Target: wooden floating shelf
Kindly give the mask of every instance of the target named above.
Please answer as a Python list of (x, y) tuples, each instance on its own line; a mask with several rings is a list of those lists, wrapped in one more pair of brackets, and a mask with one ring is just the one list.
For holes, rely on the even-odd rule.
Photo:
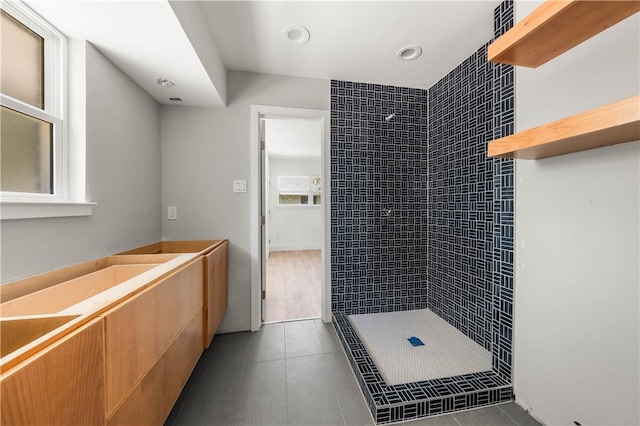
[(543, 64), (628, 17), (640, 11), (640, 1), (588, 1), (582, 0), (560, 1), (552, 1), (548, 0), (494, 42), (488, 48), (488, 60), (495, 62), (535, 68)]
[(640, 95), (607, 105), (493, 141), (488, 144), (488, 157), (494, 157), (525, 159), (540, 159), (638, 140), (640, 139)]

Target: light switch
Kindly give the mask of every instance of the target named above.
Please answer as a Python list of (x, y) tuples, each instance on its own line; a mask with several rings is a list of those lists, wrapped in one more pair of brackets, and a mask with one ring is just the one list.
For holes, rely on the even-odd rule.
[(247, 191), (247, 181), (245, 180), (234, 180), (233, 183), (233, 192), (236, 193), (246, 193)]
[(177, 207), (175, 206), (168, 206), (168, 220), (177, 220)]

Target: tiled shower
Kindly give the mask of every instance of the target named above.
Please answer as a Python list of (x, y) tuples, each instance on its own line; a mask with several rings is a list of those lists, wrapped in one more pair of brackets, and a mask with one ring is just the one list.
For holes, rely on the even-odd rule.
[[(511, 351), (513, 316), (513, 162), (509, 160), (486, 158), (486, 145), (490, 140), (513, 133), (514, 119), (513, 67), (486, 62), (488, 42), (428, 90), (339, 81), (331, 82), (331, 219), (332, 309), (337, 329), (376, 422), (385, 423), (428, 416), (511, 400)], [(493, 354), (492, 371), (387, 387), (348, 321), (346, 315), (420, 309), (429, 308)], [(513, 26), (513, 1), (506, 0), (494, 12), (495, 38)]]

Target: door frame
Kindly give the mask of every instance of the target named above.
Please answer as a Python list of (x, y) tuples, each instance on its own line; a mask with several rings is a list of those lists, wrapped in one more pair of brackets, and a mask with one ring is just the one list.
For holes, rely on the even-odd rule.
[(330, 247), (330, 184), (331, 180), (330, 159), (330, 111), (324, 110), (284, 107), (252, 104), (250, 111), (250, 177), (249, 188), (250, 200), (251, 294), (251, 331), (258, 331), (262, 324), (262, 284), (264, 277), (262, 271), (262, 240), (261, 217), (262, 184), (261, 147), (260, 120), (264, 118), (272, 118), (311, 119), (321, 121), (321, 135), (322, 207), (322, 231), (323, 239), (321, 247), (321, 317), (324, 322), (331, 322)]

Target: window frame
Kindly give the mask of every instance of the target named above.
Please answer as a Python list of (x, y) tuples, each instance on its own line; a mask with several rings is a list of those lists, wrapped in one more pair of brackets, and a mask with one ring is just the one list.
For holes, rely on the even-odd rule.
[(1, 93), (0, 94), (0, 105), (52, 124), (53, 128), (52, 134), (53, 180), (52, 178), (53, 194), (0, 191), (0, 197), (4, 210), (6, 203), (17, 202), (22, 204), (30, 202), (49, 202), (58, 203), (70, 201), (68, 168), (68, 152), (66, 110), (67, 94), (66, 88), (67, 37), (23, 3), (16, 1), (2, 1), (0, 7), (5, 12), (32, 31), (44, 39), (44, 110)]
[[(277, 207), (287, 209), (296, 208), (306, 208), (321, 207), (322, 203), (322, 198), (320, 204), (316, 204), (313, 202), (316, 195), (321, 195), (321, 189), (318, 193), (314, 188), (313, 179), (320, 176), (314, 175), (278, 175), (277, 196)], [(302, 188), (300, 189), (281, 189), (280, 178), (306, 178), (307, 187), (306, 190)], [(307, 204), (282, 204), (280, 201), (280, 195), (292, 195), (307, 196)]]

